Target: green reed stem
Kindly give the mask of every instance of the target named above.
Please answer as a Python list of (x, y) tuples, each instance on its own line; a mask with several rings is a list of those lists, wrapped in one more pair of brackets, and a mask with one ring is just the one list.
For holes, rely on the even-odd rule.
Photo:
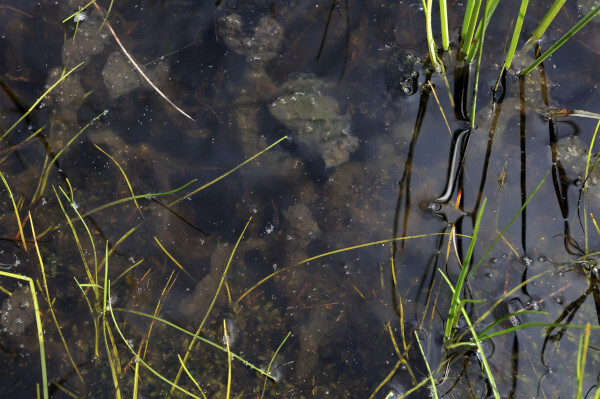
[(422, 0), (423, 6), (425, 10), (426, 20), (426, 30), (428, 46), (431, 61), (432, 65), (437, 72), (441, 72), (442, 68), (438, 61), (437, 48), (433, 36), (432, 29), (431, 12), (432, 0)]
[(441, 29), (442, 41), (442, 47), (444, 51), (449, 51), (449, 33), (448, 24), (447, 5), (446, 0), (439, 0), (440, 16)]
[(421, 354), (426, 366), (428, 378), (431, 384), (431, 394), (432, 392), (434, 398), (436, 399), (438, 398), (437, 389), (433, 375), (430, 368), (429, 363), (422, 347), (417, 331), (415, 330), (414, 332), (415, 338), (419, 348)]
[(553, 45), (531, 64), (526, 69), (519, 73), (519, 76), (524, 76), (528, 74), (536, 67), (552, 54), (581, 29), (593, 18), (600, 12), (600, 3), (593, 9), (583, 18), (566, 33)]
[(473, 42), (478, 45), (474, 46), (472, 45), (469, 50), (466, 57), (466, 62), (472, 62), (476, 54), (477, 50), (481, 51), (481, 44), (483, 40), (485, 32), (493, 14), (500, 0), (486, 0), (485, 10), (483, 19), (480, 23), (474, 36)]
[(474, 250), (475, 244), (487, 199), (485, 197), (484, 199), (478, 213), (476, 220), (472, 237), (467, 252), (463, 261), (460, 273), (456, 283), (456, 287), (454, 287), (454, 292), (450, 304), (449, 312), (444, 334), (444, 339), (447, 344), (453, 336), (453, 332), (457, 325), (461, 303), (460, 297), (469, 266)]
[[(487, 378), (493, 393), (495, 399), (500, 399), (500, 395), (493, 375), (482, 346), (481, 345), (482, 341), (476, 332), (473, 324), (470, 319), (468, 314), (462, 305), (460, 309), (466, 322), (469, 327), (472, 339), (472, 342), (464, 343), (470, 347), (474, 343), (477, 348), (477, 354), (481, 363), (484, 372)], [(454, 295), (459, 291), (452, 286), (452, 284), (446, 275), (439, 269), (438, 269)], [(460, 345), (446, 345), (446, 349), (459, 346)], [(483, 302), (481, 301), (465, 300), (468, 302)]]
[(585, 370), (585, 366), (587, 353), (587, 349), (589, 345), (590, 329), (591, 326), (589, 322), (587, 322), (585, 332), (580, 336), (577, 355), (576, 374), (577, 382), (576, 399), (581, 399), (583, 390), (583, 382)]
[(461, 49), (461, 53), (465, 56), (469, 53), (473, 40), (473, 35), (475, 31), (476, 24), (481, 6), (481, 0), (469, 0), (466, 8), (462, 26), (461, 35), (462, 44)]
[(37, 299), (35, 288), (33, 281), (30, 277), (3, 271), (0, 271), (0, 276), (4, 276), (15, 279), (26, 281), (29, 285), (29, 290), (32, 297), (36, 323), (41, 362), (42, 382), (42, 388), (43, 396), (45, 399), (49, 398), (47, 370), (45, 355), (44, 337), (43, 334), (44, 331), (40, 316), (40, 311)]
[(499, 234), (481, 258), (477, 264), (473, 268), (468, 277), (470, 279), (474, 274), (483, 261), (487, 256), (492, 249), (501, 238), (508, 229), (520, 215), (540, 188), (551, 171), (548, 171), (541, 180), (536, 187), (532, 193), (530, 194), (525, 202), (503, 230)]
[[(231, 252), (230, 256), (222, 274), (219, 284), (211, 302), (205, 315), (196, 331), (195, 335), (199, 335), (214, 306), (227, 276), (228, 271), (238, 247), (253, 217), (250, 217), (238, 238)], [(196, 342), (196, 338), (193, 338), (190, 343), (183, 359), (183, 365), (187, 362)], [(173, 387), (171, 390), (171, 394), (173, 393), (175, 387), (178, 383), (184, 369), (180, 367), (176, 376)]]
[(43, 93), (21, 117), (10, 127), (0, 137), (0, 141), (4, 139), (20, 122), (28, 116), (51, 91), (63, 81), (72, 73), (84, 63), (82, 62), (76, 66), (67, 72), (68, 73), (63, 73), (61, 77)]
[(541, 37), (547, 29), (550, 24), (554, 19), (562, 7), (566, 0), (555, 0), (554, 2), (544, 17), (531, 36), (527, 41), (522, 47), (519, 52), (523, 53), (529, 51), (533, 46)]
[[(522, 0), (519, 12), (513, 33), (513, 34), (505, 62), (501, 71), (499, 75), (502, 75), (503, 71), (510, 69), (514, 55), (517, 46), (521, 31), (524, 19), (528, 6), (529, 0)], [(561, 1), (565, 0), (558, 0)]]

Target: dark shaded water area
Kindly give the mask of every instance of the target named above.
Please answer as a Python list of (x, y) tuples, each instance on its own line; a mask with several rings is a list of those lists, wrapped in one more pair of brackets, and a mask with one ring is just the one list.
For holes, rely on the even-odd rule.
[[(106, 26), (94, 5), (75, 17), (71, 15), (87, 2), (5, 2), (0, 5), (0, 167), (16, 203), (2, 185), (0, 227), (0, 303), (0, 397), (33, 396), (42, 379), (37, 331), (28, 284), (5, 273), (28, 276), (34, 281), (42, 323), (50, 394), (54, 397), (111, 397), (136, 393), (141, 397), (185, 397), (185, 391), (171, 388), (166, 378), (197, 397), (226, 397), (230, 366), (226, 351), (196, 340), (175, 327), (194, 333), (239, 356), (231, 364), (231, 397), (314, 397), (399, 398), (420, 384), (409, 397), (431, 397), (431, 386), (423, 383), (431, 367), (440, 397), (487, 397), (492, 395), (479, 352), (469, 345), (443, 349), (443, 335), (452, 293), (441, 273), (456, 283), (480, 209), (482, 218), (470, 268), (479, 265), (464, 287), (464, 298), (480, 301), (465, 306), (478, 334), (498, 320), (492, 331), (533, 322), (557, 324), (552, 328), (534, 325), (483, 341), (485, 354), (502, 397), (571, 398), (576, 390), (577, 347), (585, 324), (600, 325), (600, 293), (596, 251), (600, 251), (598, 169), (592, 167), (598, 150), (594, 144), (586, 180), (586, 163), (597, 121), (562, 115), (560, 110), (597, 111), (600, 64), (598, 24), (592, 23), (528, 77), (519, 80), (511, 69), (494, 99), (492, 95), (520, 2), (502, 2), (486, 34), (476, 119), (477, 128), (458, 139), (466, 127), (456, 97), (456, 63), (448, 55), (446, 74), (431, 71), (426, 48), (424, 15), (420, 2), (372, 1), (241, 1), (199, 2), (172, 0), (114, 3)], [(600, 360), (598, 332), (591, 329), (582, 391), (595, 394)], [(546, 49), (581, 18), (575, 4), (567, 4), (540, 43)], [(120, 48), (116, 38), (157, 88), (191, 118), (180, 113), (143, 80)], [(530, 33), (547, 9), (531, 5), (523, 30)], [(453, 2), (449, 26), (460, 27), (463, 5)], [(454, 142), (464, 139), (464, 159), (452, 168)], [(434, 202), (447, 190), (447, 177), (460, 168), (457, 183), (449, 188), (447, 200)], [(460, 320), (457, 335), (470, 339), (467, 324)], [(523, 66), (533, 61), (533, 50), (515, 62)], [(67, 72), (67, 76), (44, 98), (39, 97)], [(15, 206), (22, 222), (26, 249), (20, 235)], [(188, 373), (178, 376), (185, 353)], [(29, 223), (34, 222), (39, 258)], [(254, 369), (268, 370), (275, 383)], [(518, 211), (535, 191), (523, 213)]]

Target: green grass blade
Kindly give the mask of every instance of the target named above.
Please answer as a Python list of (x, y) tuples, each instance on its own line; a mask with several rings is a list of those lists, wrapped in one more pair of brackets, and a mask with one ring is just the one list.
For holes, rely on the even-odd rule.
[(502, 301), (510, 297), (516, 292), (523, 287), (546, 274), (556, 271), (552, 269), (549, 269), (545, 271), (533, 276), (514, 287), (503, 295), (485, 312), (475, 321), (474, 325), (478, 325), (482, 323), (482, 321), (486, 319)]
[(444, 51), (449, 51), (449, 33), (448, 24), (447, 5), (446, 0), (439, 0), (440, 16), (441, 25), (442, 43), (442, 47)]
[(520, 316), (530, 314), (536, 314), (547, 315), (548, 313), (549, 312), (530, 310), (525, 310), (521, 311), (507, 314), (500, 318), (496, 320), (490, 325), (480, 332), (479, 335), (484, 336), (489, 331), (496, 327), (496, 326), (509, 319), (512, 317)]
[[(76, 206), (75, 206), (72, 187), (70, 191), (72, 194), (70, 198), (60, 186), (59, 188), (62, 193), (69, 202), (72, 208), (83, 225), (86, 231), (91, 244), (94, 257), (94, 277), (95, 286), (99, 286), (98, 283), (98, 267), (97, 252), (94, 240), (90, 230), (87, 224), (84, 220)], [(98, 289), (95, 289), (95, 294), (98, 301), (99, 298)], [(68, 178), (66, 182), (70, 185)]]
[[(485, 335), (480, 334), (479, 339), (482, 341), (494, 338), (503, 335), (516, 331), (530, 327), (544, 327), (548, 328), (575, 329), (583, 329), (587, 328), (587, 325), (571, 324), (549, 323), (547, 322), (526, 322), (519, 325)], [(594, 325), (589, 327), (594, 330), (600, 330), (600, 325)]]
[[(507, 54), (506, 59), (503, 65), (503, 69), (500, 73), (500, 76), (503, 72), (503, 70), (509, 70), (514, 56), (520, 35), (524, 19), (528, 6), (529, 0), (522, 0), (518, 16), (513, 33), (512, 39)], [(566, 1), (564, 0), (558, 0), (561, 1)]]
[(437, 72), (442, 72), (442, 67), (438, 61), (437, 50), (433, 36), (432, 28), (431, 13), (432, 0), (422, 0), (423, 6), (425, 11), (426, 19), (426, 31), (428, 47), (431, 61), (432, 65)]
[(242, 294), (235, 302), (236, 306), (249, 294), (262, 284), (274, 277), (293, 268), (303, 265), (317, 259), (335, 254), (367, 247), (372, 246), (406, 240), (441, 235), (446, 235), (449, 233), (428, 233), (430, 234), (425, 234), (395, 238), (370, 242), (323, 253), (303, 260), (293, 265), (281, 268), (270, 274), (262, 279)]
[[(114, 311), (128, 313), (158, 321), (175, 329), (193, 338), (221, 351), (227, 350), (222, 346), (199, 335), (189, 331), (166, 320), (153, 315), (133, 310), (120, 308), (115, 308)], [(234, 358), (261, 375), (275, 381), (274, 377), (273, 377), (264, 371), (233, 352), (231, 354)]]
[[(229, 268), (233, 260), (234, 256), (246, 230), (250, 223), (253, 217), (250, 217), (233, 248), (227, 263), (224, 270), (220, 281), (216, 291), (206, 313), (197, 330), (195, 335), (198, 335), (202, 329), (212, 310), (224, 283)], [(194, 347), (196, 340), (194, 337), (190, 343), (184, 357), (183, 362), (186, 363)], [(182, 373), (183, 369), (182, 370), (181, 366), (174, 381), (175, 384), (177, 384)], [(171, 394), (174, 392), (172, 387)]]
[(590, 143), (586, 160), (586, 165), (584, 179), (584, 188), (585, 186), (585, 182), (588, 178), (591, 172), (590, 164), (592, 156), (594, 143), (598, 133), (600, 126), (600, 120), (599, 120), (594, 131), (591, 142)]
[[(97, 283), (97, 279), (95, 279), (90, 270), (84, 253), (83, 247), (79, 238), (79, 235), (67, 213), (63, 205), (62, 201), (55, 188), (53, 186), (53, 189), (59, 205), (68, 223), (75, 240), (81, 260), (88, 278), (89, 284), (96, 285)], [(69, 200), (68, 196), (66, 200)]]
[(478, 353), (483, 366), (484, 371), (486, 375), (492, 389), (495, 399), (500, 399), (500, 395), (496, 384), (494, 376), (489, 365), (479, 337), (476, 332), (465, 309), (463, 307), (461, 310), (464, 318), (468, 325), (472, 335), (474, 341), (477, 347)]
[(32, 279), (29, 277), (8, 272), (0, 271), (0, 275), (19, 280), (25, 281), (29, 284), (29, 288), (32, 298), (35, 315), (39, 348), (41, 361), (42, 385), (42, 392), (45, 399), (49, 398), (47, 370), (45, 355), (44, 337), (43, 333), (44, 331), (40, 315), (41, 314), (38, 303), (34, 284)]
[(465, 58), (467, 54), (469, 54), (473, 42), (473, 37), (475, 30), (479, 13), (481, 6), (481, 0), (468, 0), (467, 6), (462, 26), (461, 36), (462, 44), (461, 52)]
[(36, 255), (40, 265), (40, 269), (42, 276), (43, 286), (46, 295), (46, 299), (48, 303), (48, 307), (52, 318), (56, 327), (69, 360), (79, 378), (81, 383), (85, 383), (84, 379), (77, 366), (71, 354), (65, 338), (63, 334), (55, 314), (54, 309), (52, 305), (53, 301), (49, 293), (44, 263), (42, 258), (34, 228), (33, 219), (30, 212), (29, 215), (29, 220), (31, 228)]
[[(87, 212), (78, 216), (81, 218), (84, 218), (102, 210), (136, 199), (146, 198), (147, 199), (151, 197), (163, 196), (175, 193), (183, 189), (197, 181), (197, 179), (195, 179), (178, 188), (171, 190), (167, 192), (157, 193), (151, 193), (133, 196), (124, 198), (102, 205)], [(61, 227), (61, 225), (55, 225), (48, 228), (42, 233), (37, 236), (39, 237), (43, 237), (51, 231), (55, 230)]]
[(61, 155), (87, 128), (102, 116), (106, 114), (106, 111), (103, 111), (91, 120), (76, 134), (68, 141), (66, 145), (61, 148), (47, 165), (40, 178), (41, 183), (40, 188), (36, 193), (31, 202), (35, 202), (38, 198), (44, 194), (46, 183), (50, 174), (51, 168), (56, 162), (56, 161)]
[(530, 50), (533, 46), (541, 37), (547, 29), (558, 13), (566, 1), (567, 0), (555, 0), (554, 2), (540, 23), (527, 41), (520, 50), (521, 53), (524, 53)]
[[(403, 360), (399, 360), (396, 364), (384, 379), (376, 388), (371, 394), (368, 399), (372, 399), (375, 398), (376, 394), (381, 390), (396, 373), (396, 372), (400, 366), (404, 363)], [(429, 380), (425, 380), (425, 384), (426, 383)], [(419, 388), (423, 385), (424, 385), (424, 382), (423, 384), (419, 386)], [(386, 397), (387, 398), (389, 397), (389, 393)]]
[(526, 69), (519, 73), (519, 76), (524, 76), (528, 74), (536, 67), (552, 54), (581, 29), (593, 18), (600, 12), (600, 3), (593, 9), (583, 18), (566, 33), (553, 45), (547, 50), (530, 65)]
[(80, 284), (76, 278), (74, 276), (74, 279), (82, 294), (89, 308), (93, 323), (94, 323), (95, 340), (94, 353), (97, 358), (99, 355), (99, 343), (98, 328), (97, 319), (95, 316), (95, 312), (86, 294), (84, 288), (83, 290), (84, 285)]
[(118, 277), (114, 279), (113, 283), (115, 283), (125, 276), (128, 273), (133, 269), (141, 264), (144, 260), (145, 259), (141, 259), (131, 266), (129, 267), (121, 273)]
[(179, 354), (178, 355), (178, 359), (185, 372), (188, 377), (194, 384), (201, 394), (204, 399), (206, 399), (206, 396), (203, 391), (196, 379), (196, 378), (193, 377)]
[(456, 327), (458, 320), (459, 312), (460, 296), (462, 292), (462, 288), (469, 268), (470, 261), (474, 252), (474, 248), (487, 199), (485, 197), (484, 199), (478, 213), (473, 232), (473, 237), (470, 241), (468, 250), (463, 261), (460, 273), (456, 283), (456, 287), (454, 287), (454, 292), (451, 300), (448, 318), (446, 324), (444, 335), (444, 340), (448, 343), (451, 339), (453, 335), (453, 331)]
[[(135, 195), (132, 186), (129, 179), (127, 175), (117, 160), (99, 146), (96, 144), (94, 144), (95, 147), (104, 154), (111, 160), (115, 163), (117, 167), (120, 171), (124, 178), (127, 185), (132, 196), (133, 198)], [(134, 203), (143, 220), (144, 216), (139, 205), (136, 198), (135, 198)]]
[(100, 211), (116, 205), (130, 201), (134, 201), (138, 199), (145, 198), (155, 197), (169, 195), (177, 192), (196, 182), (197, 180), (196, 178), (180, 187), (167, 192), (157, 193), (152, 193), (137, 195), (132, 196), (120, 199), (98, 207), (91, 210), (83, 214), (82, 216), (85, 217)]
[(98, 0), (92, 0), (84, 6), (79, 8), (78, 11), (76, 11), (72, 14), (65, 18), (62, 22), (63, 23), (64, 23), (73, 18), (80, 12), (85, 10), (90, 6)]
[(595, 390), (594, 399), (600, 399), (600, 372), (598, 375), (596, 388)]
[(427, 378), (429, 382), (430, 380), (431, 386), (431, 394), (432, 392), (434, 398), (436, 399), (438, 398), (437, 389), (430, 367), (420, 341), (417, 331), (415, 330), (414, 332), (415, 338), (419, 348), (422, 357), (426, 366), (428, 378)]
[[(271, 359), (267, 368), (267, 373), (270, 374), (271, 368), (274, 361), (278, 353), (281, 349), (287, 340), (291, 335), (291, 331), (290, 331), (283, 340), (278, 347), (274, 353)], [(265, 377), (263, 388), (261, 396), (261, 399), (264, 397), (267, 381), (268, 379)]]
[(482, 262), (486, 257), (492, 249), (512, 224), (516, 220), (526, 207), (537, 192), (541, 187), (550, 172), (549, 170), (544, 176), (519, 210), (513, 217), (503, 230), (500, 233), (493, 242), (469, 274), (468, 279), (471, 279), (474, 274), (478, 269)]
[(197, 284), (198, 281), (175, 259), (172, 255), (162, 244), (156, 236), (153, 237), (155, 241), (161, 249), (173, 263), (189, 277), (193, 282)]
[(0, 141), (2, 141), (20, 122), (28, 116), (51, 91), (72, 73), (84, 63), (82, 62), (76, 66), (66, 73), (61, 76), (53, 85), (42, 94), (24, 114), (5, 132), (0, 137)]
[(590, 330), (591, 324), (587, 323), (584, 333), (580, 337), (577, 358), (576, 370), (577, 384), (576, 399), (581, 399), (583, 394), (583, 382), (585, 370), (585, 366), (588, 346), (589, 346)]
[(475, 45), (471, 45), (467, 54), (466, 58), (466, 62), (471, 63), (478, 51), (481, 56), (483, 39), (485, 36), (485, 32), (495, 10), (500, 0), (486, 0), (484, 16), (478, 27), (473, 39)]
[(168, 206), (172, 206), (181, 201), (204, 189), (221, 180), (242, 167), (264, 153), (272, 148), (287, 138), (286, 135), (275, 142), (251, 157), (245, 161), (241, 163), (227, 172), (205, 184), (175, 201), (171, 202)]
[(476, 53), (478, 55), (473, 84), (473, 94), (470, 121), (470, 128), (474, 130), (475, 126), (476, 109), (479, 85), (479, 79), (485, 34), (488, 25), (493, 13), (495, 10), (499, 0), (486, 0), (486, 4), (484, 16), (482, 23), (479, 25), (475, 40), (477, 44), (476, 46), (472, 46), (465, 61), (470, 63), (475, 55)]
[[(138, 363), (142, 364), (143, 366), (153, 374), (166, 383), (170, 385), (175, 389), (179, 390), (184, 393), (192, 397), (198, 399), (202, 399), (171, 381), (155, 370), (147, 363), (141, 358), (138, 355), (134, 348), (131, 346), (119, 327), (115, 317), (114, 312), (111, 306), (110, 306), (105, 310), (104, 314), (108, 311), (110, 314), (114, 325), (123, 343), (129, 350), (132, 354)], [(110, 280), (107, 285), (108, 285), (107, 290), (110, 290)]]
[(15, 202), (14, 197), (10, 188), (3, 174), (0, 171), (0, 177), (3, 183), (6, 188), (12, 203), (17, 222), (19, 231), (24, 249), (27, 251), (27, 249), (23, 228), (20, 217), (19, 212), (19, 211)]
[[(116, 369), (115, 360), (112, 356), (108, 342), (107, 335), (108, 328), (109, 326), (106, 317), (106, 313), (110, 310), (112, 316), (112, 307), (110, 303), (110, 282), (108, 279), (108, 258), (109, 254), (108, 249), (108, 241), (106, 241), (105, 248), (105, 254), (104, 283), (102, 309), (101, 313), (102, 321), (103, 338), (105, 346), (107, 358), (115, 390), (115, 395), (117, 398), (121, 398), (119, 386), (119, 380)], [(115, 325), (119, 333), (120, 331), (115, 321)]]
[[(487, 361), (487, 358), (481, 345), (482, 339), (478, 336), (470, 319), (464, 307), (460, 309), (467, 324), (471, 333), (472, 339), (473, 342), (464, 343), (470, 345), (474, 342), (477, 348), (479, 357), (480, 360), (495, 398), (500, 399), (499, 391), (498, 391), (495, 379)], [(455, 296), (457, 291), (452, 285), (450, 281), (443, 271), (438, 269), (444, 279)], [(446, 347), (452, 347), (452, 346), (456, 347), (458, 345), (450, 345)]]

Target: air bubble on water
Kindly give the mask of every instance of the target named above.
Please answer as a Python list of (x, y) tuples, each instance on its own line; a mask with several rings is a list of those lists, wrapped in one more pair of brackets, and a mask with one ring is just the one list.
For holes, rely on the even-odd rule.
[(82, 12), (80, 11), (76, 13), (74, 17), (74, 22), (82, 22), (86, 20), (87, 18), (87, 16), (85, 12)]
[(542, 255), (540, 255), (537, 259), (538, 262), (547, 262), (548, 260), (548, 258), (546, 256)]
[(275, 227), (273, 223), (270, 223), (265, 229), (265, 234), (268, 235), (270, 234), (274, 231)]
[(490, 263), (495, 264), (497, 264), (499, 261), (499, 259), (495, 257), (490, 258)]
[(436, 202), (429, 202), (427, 208), (430, 210), (435, 212), (436, 211), (440, 211), (442, 206), (441, 205), (440, 203)]
[(533, 262), (533, 259), (530, 257), (526, 255), (521, 258), (522, 263), (526, 266), (530, 266)]
[(532, 310), (536, 311), (540, 311), (541, 309), (541, 305), (539, 301), (539, 298), (533, 297), (531, 299), (526, 302), (526, 307)]
[(563, 302), (563, 298), (560, 296), (556, 296), (554, 299), (557, 304), (561, 305)]

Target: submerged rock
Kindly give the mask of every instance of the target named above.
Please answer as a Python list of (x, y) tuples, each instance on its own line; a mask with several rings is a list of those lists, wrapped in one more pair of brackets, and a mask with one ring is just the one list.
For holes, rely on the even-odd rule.
[(246, 56), (247, 60), (251, 65), (254, 64), (262, 65), (272, 59), (276, 56), (283, 38), (283, 30), (277, 21), (272, 18), (266, 16), (261, 18), (252, 35), (247, 35), (242, 28), (242, 21), (240, 16), (236, 14), (230, 14), (218, 20), (219, 32), (227, 46), (235, 52)]
[[(85, 92), (81, 84), (80, 78), (77, 73), (73, 73), (65, 78), (60, 84), (56, 86), (50, 94), (45, 97), (45, 106), (55, 106), (57, 111), (61, 116), (63, 120), (70, 121), (77, 121), (76, 113), (79, 108), (85, 101)], [(60, 67), (54, 67), (49, 72), (47, 80), (45, 85), (45, 89), (49, 89), (53, 85), (60, 80), (64, 72), (64, 68)]]
[[(577, 136), (569, 136), (559, 140), (556, 144), (557, 149), (558, 159), (565, 170), (573, 178), (583, 179), (584, 178), (587, 159), (587, 148), (581, 139)], [(589, 181), (593, 186), (597, 183), (598, 179), (597, 173), (591, 173)]]
[[(295, 240), (296, 242), (295, 246), (299, 246), (303, 248), (315, 238), (320, 232), (318, 225), (309, 208), (303, 204), (298, 204), (289, 207), (287, 210), (283, 211), (284, 219), (284, 227), (290, 240)], [(303, 243), (300, 246), (297, 242)]]
[[(109, 93), (112, 98), (117, 98), (126, 94), (146, 83), (126, 58), (120, 51), (116, 51), (110, 54), (102, 71), (103, 79)], [(156, 84), (161, 84), (167, 78), (169, 71), (169, 66), (164, 62), (158, 62), (154, 68), (145, 72), (151, 81)]]
[(28, 326), (34, 322), (35, 318), (34, 310), (32, 304), (32, 299), (29, 286), (23, 286), (14, 291), (11, 297), (7, 298), (2, 305), (0, 322), (2, 325), (10, 335), (18, 336), (22, 334)]
[(70, 22), (77, 27), (73, 38), (66, 40), (62, 50), (62, 58), (64, 66), (68, 70), (82, 63), (84, 64), (80, 67), (86, 67), (90, 62), (93, 56), (101, 53), (106, 45), (109, 41), (109, 34), (103, 32), (99, 33), (104, 19), (95, 11), (91, 11), (83, 14), (87, 16), (77, 23), (73, 21)]
[(359, 144), (357, 138), (349, 134), (351, 118), (350, 114), (341, 114), (337, 100), (333, 97), (324, 93), (329, 86), (328, 82), (311, 74), (299, 74), (287, 81), (279, 89), (280, 95), (269, 105), (269, 109), (273, 116), (290, 130), (298, 134), (298, 140), (319, 153), (323, 159), (327, 168), (338, 166), (349, 159), (350, 154), (356, 150)]

